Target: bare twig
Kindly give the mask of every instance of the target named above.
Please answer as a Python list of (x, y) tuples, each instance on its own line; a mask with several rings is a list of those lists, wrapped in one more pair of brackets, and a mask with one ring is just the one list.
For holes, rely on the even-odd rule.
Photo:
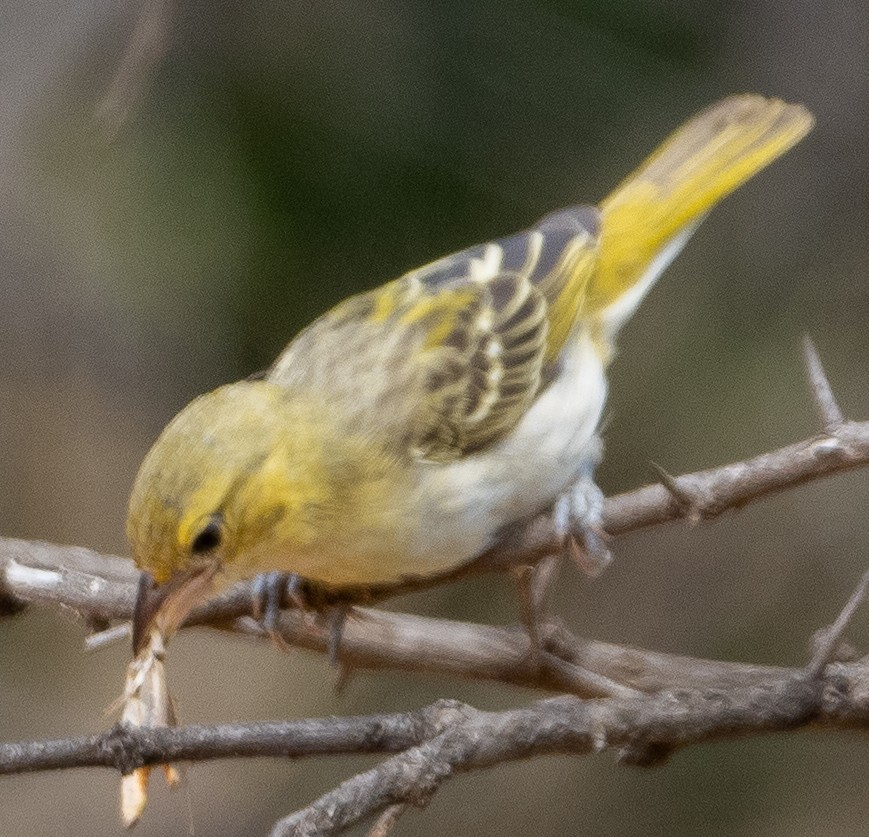
[(324, 755), (399, 752), (439, 733), (444, 704), (453, 702), (442, 702), (411, 712), (342, 718), (310, 719), (297, 721), (259, 722), (251, 724), (193, 725), (181, 727), (135, 728), (119, 724), (100, 734), (60, 740), (0, 745), (0, 775), (14, 773), (86, 767), (111, 767), (125, 774), (140, 767), (174, 761), (189, 761), (249, 757), (300, 757), (308, 755)]
[(869, 728), (869, 660), (854, 663), (832, 663), (820, 679), (809, 677), (803, 669), (769, 669), (773, 674), (765, 680), (730, 689), (726, 694), (718, 689), (676, 689), (649, 695), (588, 701), (570, 697), (543, 699), (524, 709), (490, 713), (475, 710), (454, 701), (441, 701), (413, 712), (351, 717), (148, 729), (119, 726), (97, 735), (51, 741), (0, 744), (0, 774), (102, 766), (123, 772), (168, 761), (190, 761), (250, 757), (292, 757), (403, 752), (468, 725), (480, 731), (479, 721), (485, 726), (487, 740), (463, 759), (479, 768), (503, 759), (559, 752), (587, 753), (653, 744), (676, 748), (698, 742), (741, 734), (756, 734), (787, 730), (805, 724), (840, 729)]
[[(272, 837), (305, 834), (329, 835), (341, 833), (353, 825), (396, 804), (425, 805), (442, 782), (456, 774), (513, 760), (554, 753), (592, 754), (608, 749), (617, 749), (623, 762), (641, 766), (653, 765), (687, 744), (725, 737), (790, 730), (809, 724), (837, 727), (847, 715), (854, 728), (869, 729), (869, 691), (866, 687), (868, 673), (865, 663), (857, 667), (855, 682), (848, 681), (847, 666), (838, 665), (830, 683), (794, 672), (778, 681), (725, 693), (671, 693), (634, 699), (591, 701), (563, 698), (540, 701), (525, 709), (490, 714), (471, 710), (435, 737), (348, 780), (307, 807), (277, 822), (271, 833)], [(862, 695), (859, 708), (850, 706), (847, 696)]]
[[(844, 422), (834, 437), (816, 437), (737, 463), (677, 477), (681, 489), (694, 499), (704, 520), (714, 517), (729, 509), (738, 508), (761, 498), (825, 476), (866, 465), (869, 461), (869, 422)], [(687, 516), (684, 506), (672, 497), (669, 489), (661, 485), (652, 485), (608, 499), (604, 509), (604, 527), (611, 535), (615, 536)]]
[[(604, 700), (585, 702), (570, 698), (576, 706), (607, 707), (597, 750), (607, 746), (627, 747), (624, 737), (633, 729), (631, 762), (635, 762), (643, 740), (657, 752), (723, 735), (784, 729), (810, 722), (841, 728), (869, 727), (869, 658), (853, 663), (828, 664), (817, 654), (809, 669), (792, 669), (702, 660), (579, 640), (557, 627), (546, 642), (552, 653), (566, 660), (580, 660), (590, 669), (600, 667), (635, 684)], [(88, 766), (108, 766), (126, 773), (143, 766), (172, 761), (251, 756), (291, 756), (402, 751), (454, 729), (456, 703), (446, 701), (412, 713), (357, 718), (173, 728), (136, 728), (119, 725), (104, 734), (74, 739), (0, 745), (0, 774)], [(868, 572), (830, 630), (830, 643), (835, 643), (859, 604), (869, 578)], [(550, 749), (553, 739), (545, 737), (529, 751), (507, 756), (514, 759), (543, 752), (578, 752), (570, 735), (559, 745), (567, 749)], [(451, 623), (455, 633), (470, 628), (492, 633), (510, 633), (504, 630)], [(477, 750), (471, 766), (485, 766)], [(610, 728), (617, 720), (621, 732), (614, 736)], [(534, 706), (560, 706), (549, 699)], [(424, 620), (429, 628), (446, 620)], [(413, 800), (396, 797), (389, 804)], [(494, 717), (514, 717), (509, 713), (495, 713)]]
[(809, 335), (805, 335), (803, 339), (803, 353), (809, 382), (815, 404), (825, 432), (831, 435), (835, 434), (844, 421), (844, 416), (837, 402), (819, 356), (816, 346)]
[[(527, 632), (518, 628), (501, 628), (356, 607), (348, 617), (342, 639), (342, 660), (353, 668), (422, 671), (564, 692), (586, 697), (610, 693), (601, 685), (613, 680), (625, 687), (647, 692), (667, 687), (667, 683), (689, 687), (749, 683), (758, 673), (764, 678), (773, 670), (762, 667), (712, 663), (710, 667), (681, 663), (666, 655), (575, 638), (556, 624), (541, 625), (541, 645), (546, 653), (537, 665), (531, 656)], [(72, 549), (69, 565), (63, 563), (66, 548), (7, 539), (0, 541), (0, 552), (15, 570), (5, 581), (15, 592), (32, 599), (77, 610), (97, 606), (100, 613), (119, 619), (130, 618), (137, 575), (129, 562)], [(193, 612), (190, 622), (265, 638), (261, 625), (247, 616), (251, 599), (243, 586)], [(286, 643), (327, 654), (330, 637), (328, 620), (308, 611), (288, 610), (283, 612), (278, 626)], [(39, 574), (46, 566), (63, 567)], [(96, 605), (89, 596), (99, 596)], [(43, 586), (43, 578), (54, 582)], [(595, 676), (606, 679), (592, 683)]]

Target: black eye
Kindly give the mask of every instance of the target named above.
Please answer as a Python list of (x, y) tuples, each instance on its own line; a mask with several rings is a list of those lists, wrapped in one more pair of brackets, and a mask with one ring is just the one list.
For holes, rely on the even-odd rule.
[(195, 555), (199, 555), (207, 553), (215, 549), (220, 545), (222, 534), (220, 521), (217, 517), (213, 517), (209, 522), (197, 535), (194, 539), (191, 545), (191, 552)]

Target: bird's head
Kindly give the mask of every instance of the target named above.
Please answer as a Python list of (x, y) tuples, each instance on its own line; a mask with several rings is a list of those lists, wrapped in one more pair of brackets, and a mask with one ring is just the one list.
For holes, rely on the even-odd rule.
[(143, 461), (132, 490), (126, 527), (136, 565), (146, 573), (138, 595), (134, 620), (134, 646), (138, 648), (156, 619), (166, 635), (175, 631), (189, 610), (217, 587), (256, 572), (256, 559), (268, 551), (303, 544), (317, 537), (317, 523), (328, 500), (328, 482), (322, 460), (324, 444), (321, 410), (319, 427), (315, 413), (282, 388), (268, 382), (252, 381), (227, 385), (194, 400), (169, 423)]

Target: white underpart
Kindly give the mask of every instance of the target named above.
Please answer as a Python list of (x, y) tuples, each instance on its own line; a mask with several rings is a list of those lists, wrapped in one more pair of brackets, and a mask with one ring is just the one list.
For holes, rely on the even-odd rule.
[(661, 274), (680, 252), (706, 215), (704, 215), (672, 237), (661, 249), (653, 259), (642, 278), (631, 287), (600, 314), (610, 334), (615, 334), (634, 312)]
[(491, 448), (451, 464), (422, 464), (418, 489), (418, 501), (425, 524), (402, 563), (402, 574), (430, 573), (456, 566), (483, 551), (502, 527), (549, 508), (575, 481), (597, 448), (594, 438), (606, 397), (606, 381), (600, 356), (589, 338), (580, 334), (565, 348), (558, 377), (537, 400), (509, 435)]

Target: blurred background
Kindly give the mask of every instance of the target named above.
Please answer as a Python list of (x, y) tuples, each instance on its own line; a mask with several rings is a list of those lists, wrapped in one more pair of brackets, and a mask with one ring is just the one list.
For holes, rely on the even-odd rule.
[[(473, 3), (216, 1), (2, 0), (0, 21), (0, 533), (125, 553), (123, 526), (127, 493), (140, 460), (165, 422), (194, 395), (265, 367), (298, 329), (340, 299), (459, 248), (522, 228), (553, 208), (601, 198), (679, 122), (727, 93), (754, 91), (808, 104), (819, 124), (806, 141), (716, 209), (625, 330), (611, 378), (606, 460), (599, 477), (608, 494), (651, 481), (650, 459), (677, 473), (747, 457), (816, 432), (798, 350), (802, 333), (813, 334), (845, 412), (856, 419), (869, 417), (869, 14), (863, 1), (749, 0), (700, 3), (651, 0), (477, 0)], [(803, 662), (810, 633), (831, 620), (867, 565), (869, 474), (864, 470), (792, 491), (700, 528), (674, 525), (620, 539), (613, 566), (593, 584), (564, 570), (551, 607), (580, 634), (685, 654), (784, 664)], [(856, 736), (800, 734), (691, 748), (655, 771), (619, 767), (610, 755), (510, 765), (448, 783), (425, 812), (407, 813), (399, 834), (802, 835), (866, 833), (869, 748)], [(169, 669), (184, 721), (209, 722), (400, 710), (450, 696), (490, 709), (525, 704), (536, 695), (496, 685), (388, 673), (358, 674), (340, 696), (324, 658), (193, 631), (174, 642)], [(0, 741), (84, 734), (109, 726), (103, 711), (120, 692), (127, 647), (84, 655), (84, 627), (62, 614), (34, 610), (0, 625)], [(189, 791), (169, 795), (158, 783), (138, 833), (253, 835), (373, 762), (363, 759), (210, 763), (190, 770)], [(101, 770), (0, 778), (0, 832), (19, 835), (119, 833), (116, 774)], [(517, 617), (510, 584), (493, 578), (395, 601), (390, 606), (447, 617), (511, 624)], [(869, 651), (869, 615), (864, 609), (850, 633), (856, 645)]]

